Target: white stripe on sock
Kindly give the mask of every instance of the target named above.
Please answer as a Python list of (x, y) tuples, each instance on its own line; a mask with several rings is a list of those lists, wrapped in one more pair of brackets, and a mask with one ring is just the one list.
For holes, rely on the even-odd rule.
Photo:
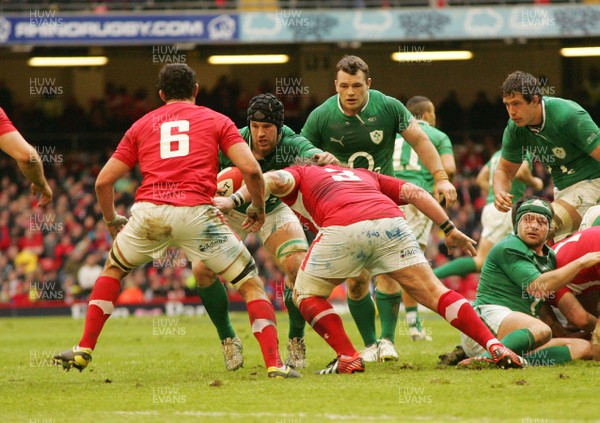
[(258, 333), (262, 332), (263, 329), (269, 326), (276, 326), (274, 322), (268, 319), (256, 319), (252, 324), (252, 329), (253, 333)]
[(458, 300), (446, 307), (445, 313), (445, 317), (448, 322), (452, 322), (454, 320), (458, 317), (458, 313), (463, 304), (468, 303), (467, 299), (461, 298), (463, 299)]
[(327, 315), (331, 314), (335, 314), (335, 312), (333, 308), (329, 308), (329, 309), (323, 311), (318, 314), (314, 317), (310, 323), (311, 327), (315, 327), (314, 326), (318, 321), (319, 320)]

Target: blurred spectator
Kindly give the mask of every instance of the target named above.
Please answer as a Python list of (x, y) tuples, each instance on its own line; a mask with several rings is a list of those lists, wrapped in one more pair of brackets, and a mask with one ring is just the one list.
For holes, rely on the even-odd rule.
[(84, 263), (77, 273), (77, 282), (80, 288), (79, 296), (86, 299), (90, 294), (96, 280), (101, 274), (103, 267), (99, 263), (99, 256), (95, 254), (89, 254), (86, 258)]
[(456, 91), (450, 90), (446, 98), (442, 100), (437, 108), (436, 113), (439, 122), (438, 125), (440, 129), (448, 134), (451, 139), (455, 140), (459, 140), (463, 138), (459, 134), (465, 130), (464, 121), (464, 111), (458, 100), (458, 96)]
[(469, 128), (477, 135), (479, 140), (482, 138), (486, 130), (493, 128), (496, 121), (494, 114), (495, 112), (495, 107), (487, 97), (486, 91), (479, 91), (474, 102), (470, 106), (468, 115), (469, 123)]

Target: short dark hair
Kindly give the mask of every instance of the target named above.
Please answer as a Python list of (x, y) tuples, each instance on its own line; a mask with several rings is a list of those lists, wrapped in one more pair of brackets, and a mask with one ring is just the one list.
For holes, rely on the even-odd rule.
[(502, 97), (511, 97), (517, 93), (520, 93), (527, 102), (530, 103), (536, 94), (540, 100), (543, 98), (542, 92), (542, 88), (539, 82), (539, 80), (532, 75), (528, 73), (520, 71), (516, 71), (508, 75), (502, 86)]
[(356, 75), (359, 71), (363, 71), (367, 80), (370, 77), (369, 72), (369, 68), (367, 64), (360, 57), (352, 55), (346, 55), (336, 64), (336, 73), (342, 71), (351, 75)]
[(194, 96), (195, 87), (197, 82), (195, 73), (187, 64), (181, 63), (170, 63), (172, 64), (167, 64), (160, 70), (158, 80), (157, 86), (163, 93), (166, 100), (179, 100), (188, 99)]
[(429, 112), (431, 107), (432, 103), (427, 97), (421, 96), (414, 96), (408, 100), (406, 104), (407, 109), (411, 112), (412, 115), (418, 119), (422, 119), (424, 113)]

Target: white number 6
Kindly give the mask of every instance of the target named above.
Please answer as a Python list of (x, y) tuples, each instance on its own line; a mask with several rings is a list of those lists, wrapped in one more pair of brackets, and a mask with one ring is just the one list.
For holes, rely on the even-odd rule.
[[(183, 132), (189, 132), (189, 121), (185, 120), (180, 120), (162, 123), (160, 129), (161, 133), (160, 140), (160, 155), (161, 159), (185, 156), (189, 155), (189, 136)], [(173, 141), (177, 143), (177, 147), (175, 149), (171, 149)], [(171, 133), (175, 127), (179, 133), (173, 134)]]

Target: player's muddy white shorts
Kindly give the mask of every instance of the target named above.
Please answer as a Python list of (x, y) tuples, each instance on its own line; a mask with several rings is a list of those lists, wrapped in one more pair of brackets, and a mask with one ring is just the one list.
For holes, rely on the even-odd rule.
[(321, 229), (307, 254), (301, 267), (306, 273), (323, 278), (340, 278), (357, 277), (363, 269), (367, 269), (373, 276), (390, 272), (420, 263), (428, 263), (404, 218), (396, 217), (363, 221), (346, 226), (330, 226)]
[[(257, 234), (263, 245), (269, 237), (277, 230), (281, 228), (290, 227), (295, 225), (299, 231), (302, 231), (302, 226), (294, 212), (284, 203), (281, 203), (271, 211), (265, 215), (265, 222)], [(230, 226), (241, 239), (245, 239), (249, 232), (242, 229), (242, 224), (246, 217), (245, 214), (233, 210), (231, 213), (225, 216), (226, 220)]]
[(221, 213), (211, 205), (201, 205), (191, 207), (153, 204), (148, 202), (138, 202), (132, 206), (130, 219), (113, 243), (110, 253), (112, 261), (124, 271), (129, 271), (141, 265), (164, 256), (167, 248), (180, 247), (185, 252), (187, 259), (193, 262), (200, 260), (216, 273), (220, 273), (232, 264), (245, 247), (240, 239), (225, 222)]
[(427, 246), (430, 238), (433, 223), (425, 214), (420, 211), (412, 204), (408, 204), (400, 207), (410, 228), (415, 236), (420, 246)]
[[(474, 309), (481, 319), (496, 337), (502, 321), (510, 314), (514, 311), (507, 307), (498, 305), (481, 305), (474, 307)], [(485, 349), (472, 339), (461, 332), (461, 344), (466, 354), (470, 357), (476, 356), (484, 353)]]
[(498, 211), (494, 205), (494, 203), (490, 203), (484, 206), (481, 217), (482, 229), (481, 238), (486, 239), (493, 244), (495, 244), (502, 240), (508, 234), (513, 232), (512, 220), (510, 211), (505, 213)]
[[(560, 218), (564, 223), (555, 233), (554, 241), (556, 242), (561, 240), (572, 233), (578, 230), (582, 218), (589, 208), (599, 203), (600, 199), (600, 178), (581, 181), (573, 185), (562, 190), (554, 189), (554, 201), (552, 204), (556, 217)], [(561, 206), (561, 202), (565, 202), (569, 204), (577, 210), (578, 216), (572, 217), (570, 213)]]

